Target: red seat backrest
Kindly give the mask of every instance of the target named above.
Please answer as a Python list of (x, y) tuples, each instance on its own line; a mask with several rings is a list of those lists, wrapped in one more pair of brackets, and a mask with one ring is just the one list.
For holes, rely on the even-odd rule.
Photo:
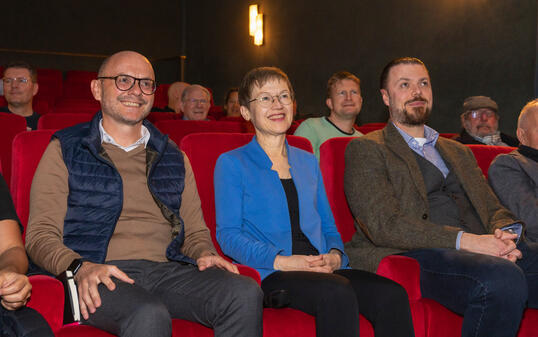
[(27, 127), (25, 118), (14, 114), (6, 113), (0, 113), (0, 161), (2, 164), (2, 170), (5, 181), (10, 187), (12, 152), (12, 142), (16, 135), (21, 132), (25, 132)]
[(35, 131), (23, 132), (17, 135), (13, 141), (12, 177), (11, 192), (16, 210), (22, 225), (26, 231), (29, 212), (29, 202), (31, 185), (35, 171), (43, 153), (50, 141), (51, 137), (55, 130), (37, 130)]
[[(214, 193), (213, 174), (216, 162), (219, 156), (223, 153), (244, 145), (251, 141), (253, 134), (230, 133), (194, 133), (183, 138), (180, 144), (180, 147), (188, 157), (192, 166), (195, 177), (200, 198), (205, 221), (211, 232), (213, 241), (218, 250), (219, 254), (223, 255), (215, 238), (215, 231), (216, 227)], [(306, 138), (295, 136), (287, 136), (288, 143), (292, 146), (300, 148), (312, 153), (313, 151), (310, 143)]]
[(355, 129), (364, 134), (366, 134), (380, 129), (384, 128), (384, 125), (368, 125), (356, 126), (355, 124)]
[(153, 107), (163, 108), (167, 106), (168, 104), (168, 90), (170, 86), (170, 84), (162, 84), (158, 85), (156, 90), (154, 94), (154, 100)]
[(439, 136), (450, 139), (452, 139), (458, 136), (458, 133), (439, 133)]
[(494, 146), (488, 145), (466, 144), (472, 151), (477, 161), (478, 165), (481, 169), (483, 173), (486, 178), (488, 177), (488, 170), (491, 163), (497, 155), (502, 154), (508, 153), (516, 149), (515, 147)]
[(81, 98), (94, 99), (90, 88), (90, 84), (92, 80), (97, 78), (97, 72), (89, 71), (67, 71), (63, 87), (63, 97), (70, 98)]
[[(63, 89), (63, 75), (61, 71), (56, 69), (45, 69), (41, 68), (36, 70), (37, 72), (37, 80), (39, 87), (38, 92), (34, 98), (47, 100), (50, 105), (54, 105), (55, 101), (62, 95)], [(42, 112), (36, 109), (39, 113), (43, 113)]]
[(179, 120), (160, 120), (155, 123), (155, 126), (162, 132), (169, 135), (169, 136), (178, 146), (184, 136), (194, 133), (206, 133), (210, 132), (229, 133), (245, 133), (245, 128), (244, 123), (239, 122), (213, 121), (201, 121)]
[(354, 219), (348, 205), (344, 190), (345, 152), (346, 147), (350, 141), (354, 139), (353, 137), (337, 137), (325, 141), (320, 147), (320, 166), (326, 190), (327, 195), (337, 227), (341, 235), (344, 242), (348, 242), (352, 237), (356, 230), (354, 224)]
[(174, 112), (173, 112), (151, 111), (147, 117), (145, 118), (149, 121), (155, 125), (158, 121), (167, 120), (181, 119), (182, 115), (174, 113)]
[(94, 115), (90, 113), (50, 113), (41, 117), (38, 122), (38, 130), (47, 129), (61, 129), (76, 125), (77, 124), (90, 121)]

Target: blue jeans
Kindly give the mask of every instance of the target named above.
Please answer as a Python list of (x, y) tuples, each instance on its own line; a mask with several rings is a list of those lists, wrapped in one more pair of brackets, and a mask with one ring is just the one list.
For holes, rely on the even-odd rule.
[(518, 247), (524, 257), (516, 263), (496, 257), (460, 251), (453, 249), (423, 249), (411, 251), (401, 254), (415, 259), (419, 262), (421, 269), (421, 291), (423, 296), (435, 300), (455, 312), (464, 316), (462, 331), (462, 337), (486, 337), (516, 336), (525, 307), (538, 308), (538, 247), (537, 243), (519, 242)]

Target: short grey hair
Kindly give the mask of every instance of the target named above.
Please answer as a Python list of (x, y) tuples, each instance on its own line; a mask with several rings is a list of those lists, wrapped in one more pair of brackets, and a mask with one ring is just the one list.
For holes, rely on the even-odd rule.
[(197, 89), (202, 90), (207, 96), (209, 101), (211, 99), (211, 95), (208, 89), (202, 86), (197, 84), (193, 84), (185, 88), (182, 94), (181, 99), (182, 102), (185, 102), (187, 95), (191, 92)]

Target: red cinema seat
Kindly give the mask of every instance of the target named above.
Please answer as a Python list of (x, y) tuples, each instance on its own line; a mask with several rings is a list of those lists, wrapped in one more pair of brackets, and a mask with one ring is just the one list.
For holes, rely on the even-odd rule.
[(208, 118), (214, 120), (218, 120), (222, 119), (225, 115), (225, 110), (224, 112), (223, 106), (214, 105), (210, 107), (208, 113)]
[[(402, 285), (408, 293), (416, 337), (446, 337), (461, 336), (463, 317), (454, 313), (435, 301), (422, 297), (420, 289), (420, 268), (418, 262), (413, 259), (402, 256), (387, 256), (379, 264), (377, 273), (395, 281)], [(350, 240), (352, 235), (355, 231), (352, 215), (347, 204), (344, 191), (345, 147), (353, 138), (342, 137), (329, 139), (320, 146), (320, 165), (330, 205), (338, 228), (345, 242)], [(536, 327), (538, 327), (538, 309), (526, 309), (517, 337), (536, 337)], [(492, 149), (483, 149), (489, 154)], [(476, 146), (481, 147), (483, 145), (471, 145), (471, 148)], [(501, 151), (508, 151), (504, 147)]]
[(63, 86), (63, 93), (62, 97), (67, 98), (77, 98), (94, 99), (90, 89), (90, 85), (91, 81), (97, 78), (97, 72), (89, 71), (81, 71), (74, 70), (66, 72), (65, 80)]
[(154, 124), (155, 124), (159, 121), (166, 121), (170, 120), (181, 119), (182, 115), (171, 112), (153, 111), (152, 110), (146, 118), (149, 121)]
[(458, 134), (456, 133), (439, 133), (439, 136), (450, 139), (452, 139), (458, 136)]
[(355, 138), (351, 137), (338, 137), (329, 139), (320, 146), (320, 167), (324, 181), (326, 191), (336, 224), (344, 242), (350, 241), (356, 230), (354, 224), (354, 220), (344, 192), (344, 170), (345, 166), (344, 157), (346, 147), (349, 142)]
[(178, 145), (181, 143), (182, 138), (189, 134), (194, 133), (223, 132), (221, 133), (241, 133), (245, 132), (245, 128), (243, 122), (232, 122), (210, 121), (201, 121), (179, 120), (161, 120), (155, 123), (155, 125), (159, 130), (165, 134), (168, 134), (171, 139)]
[[(63, 90), (63, 75), (61, 71), (56, 69), (49, 69), (37, 68), (37, 81), (39, 85), (39, 90), (34, 99), (39, 99), (46, 100), (50, 106), (53, 106), (58, 98), (62, 96)], [(35, 110), (42, 114), (41, 110)]]
[(358, 126), (354, 125), (355, 129), (364, 134), (366, 134), (384, 128), (384, 126), (378, 125), (366, 125)]
[(25, 231), (27, 224), (29, 212), (29, 202), (31, 185), (34, 174), (42, 155), (50, 141), (51, 137), (55, 130), (36, 130), (23, 132), (17, 135), (13, 141), (13, 154), (12, 167), (13, 169), (11, 191), (15, 208)]
[(474, 155), (477, 161), (478, 165), (481, 169), (483, 173), (486, 178), (488, 177), (488, 170), (491, 163), (497, 155), (502, 154), (508, 153), (516, 149), (515, 147), (494, 146), (490, 145), (465, 144), (470, 148)]
[(27, 127), (25, 118), (14, 114), (0, 112), (0, 161), (2, 165), (2, 170), (4, 178), (9, 187), (11, 184), (11, 175), (12, 145), (13, 140), (16, 135), (21, 132), (25, 132)]
[(61, 129), (76, 125), (77, 124), (85, 122), (89, 122), (92, 118), (94, 114), (88, 113), (50, 113), (41, 117), (38, 122), (38, 130), (47, 129)]
[(168, 90), (170, 86), (170, 84), (162, 84), (158, 85), (156, 90), (154, 94), (154, 100), (153, 107), (162, 108), (166, 107), (168, 104)]
[(224, 116), (217, 120), (220, 121), (232, 121), (243, 122), (245, 121), (243, 117), (241, 116)]
[(387, 123), (385, 122), (376, 122), (372, 123), (366, 123), (361, 126), (367, 126), (383, 128), (385, 127)]
[[(246, 144), (252, 139), (253, 134), (198, 133), (188, 135), (181, 140), (180, 147), (187, 155), (191, 163), (195, 176), (200, 197), (205, 221), (210, 230), (215, 245), (219, 253), (223, 254), (215, 238), (216, 221), (215, 216), (213, 173), (217, 158), (223, 153)], [(315, 337), (315, 321), (313, 317), (297, 310), (288, 308), (284, 309), (264, 309), (264, 337)], [(286, 136), (289, 144), (303, 149), (312, 152), (311, 143), (305, 138), (294, 136)], [(369, 322), (361, 315), (360, 326), (360, 336), (373, 336), (373, 328)]]
[(98, 111), (99, 111), (101, 107), (99, 102), (93, 98), (60, 98), (54, 107), (52, 107), (51, 112), (58, 113), (89, 113), (93, 114)]

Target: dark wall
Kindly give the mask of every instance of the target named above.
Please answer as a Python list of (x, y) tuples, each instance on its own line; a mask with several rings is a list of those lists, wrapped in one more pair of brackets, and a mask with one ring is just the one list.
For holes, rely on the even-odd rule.
[[(421, 58), (429, 68), (434, 88), (434, 110), (430, 125), (441, 131), (448, 132), (459, 130), (459, 116), (462, 100), (469, 95), (489, 95), (497, 101), (500, 107), (502, 129), (513, 134), (518, 113), (525, 102), (534, 97), (537, 15), (536, 0), (406, 0), (361, 0), (312, 1), (257, 0), (265, 19), (265, 45), (255, 47), (248, 35), (248, 7), (253, 1), (238, 0), (115, 1), (95, 0), (91, 2), (62, 1), (9, 1), (3, 4), (3, 31), (0, 48), (71, 52), (107, 55), (119, 50), (132, 49), (143, 53), (153, 61), (159, 82), (170, 82), (179, 79), (179, 60), (167, 58), (181, 54), (181, 1), (186, 3), (187, 67), (186, 81), (207, 85), (214, 90), (216, 102), (220, 102), (228, 87), (238, 85), (244, 73), (255, 66), (268, 65), (278, 66), (288, 73), (296, 90), (301, 116), (320, 115), (327, 112), (324, 102), (326, 80), (334, 72), (345, 68), (361, 77), (364, 105), (358, 123), (385, 121), (388, 115), (378, 92), (378, 77), (383, 66), (393, 57), (414, 56)], [(27, 59), (39, 67), (96, 70), (103, 57), (55, 56), (0, 52), (0, 64), (15, 58)]]
[[(178, 78), (178, 59), (170, 60), (165, 58), (179, 54), (180, 50), (181, 28), (179, 20), (180, 16), (180, 0), (172, 1), (160, 0), (146, 1), (136, 0), (124, 1), (98, 0), (90, 1), (54, 0), (52, 1), (6, 1), (2, 6), (2, 18), (3, 33), (1, 38), (0, 48), (27, 50), (36, 50), (46, 52), (65, 52), (87, 54), (108, 55), (124, 49), (136, 50), (155, 61), (158, 81), (169, 82)], [(0, 52), (0, 65), (14, 59), (25, 59), (39, 67), (66, 70), (76, 69), (96, 71), (104, 57), (66, 56)]]
[(245, 72), (254, 67), (264, 65), (275, 65), (287, 72), (295, 87), (301, 115), (319, 115), (327, 112), (324, 102), (326, 81), (333, 72), (344, 69), (353, 72), (361, 78), (364, 106), (359, 118), (360, 123), (384, 121), (388, 116), (378, 91), (379, 75), (384, 65), (392, 58), (403, 56), (415, 56), (421, 58), (429, 68), (434, 89), (434, 109), (430, 124), (439, 131), (454, 132), (459, 129), (459, 116), (463, 99), (471, 95), (489, 95), (499, 103), (501, 118), (501, 128), (513, 134), (518, 113), (525, 102), (533, 98), (536, 50), (536, 0), (492, 0), (470, 1), (459, 0), (311, 1), (261, 0), (257, 2), (265, 20), (265, 44), (260, 47), (254, 46), (248, 34), (248, 6), (252, 1), (205, 0), (188, 2), (187, 81), (203, 83), (213, 88), (217, 99), (224, 95), (226, 88), (238, 84)]

